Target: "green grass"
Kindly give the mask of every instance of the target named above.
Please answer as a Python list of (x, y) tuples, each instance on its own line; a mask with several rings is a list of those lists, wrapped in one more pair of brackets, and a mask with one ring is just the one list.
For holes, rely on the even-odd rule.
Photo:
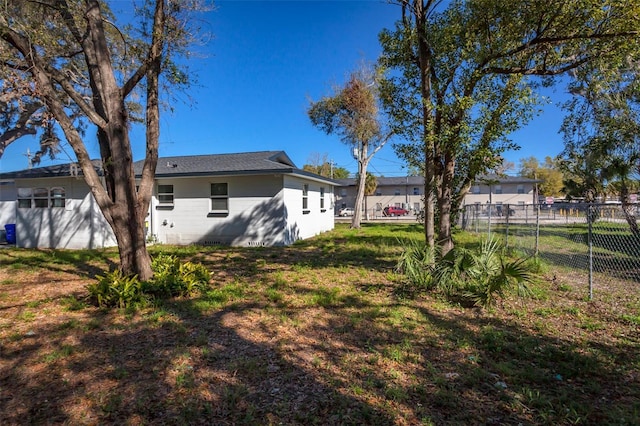
[[(335, 230), (285, 248), (174, 247), (153, 245), (150, 252), (170, 254), (206, 265), (213, 275), (211, 290), (194, 298), (180, 297), (137, 309), (103, 310), (87, 304), (76, 288), (60, 297), (21, 300), (19, 274), (0, 289), (2, 350), (7, 362), (0, 367), (4, 385), (12, 390), (12, 406), (0, 406), (0, 416), (10, 424), (58, 422), (71, 424), (94, 423), (152, 424), (156, 423), (271, 424), (485, 424), (489, 418), (496, 424), (632, 424), (640, 411), (640, 392), (633, 377), (638, 368), (636, 335), (640, 319), (640, 299), (637, 292), (611, 289), (596, 303), (588, 302), (561, 270), (541, 260), (530, 298), (520, 298), (509, 292), (491, 310), (467, 309), (430, 292), (397, 293), (402, 281), (395, 269), (404, 241), (423, 241), (419, 225), (365, 225), (359, 230), (340, 225)], [(10, 249), (0, 255), (0, 263), (10, 260), (23, 264), (32, 283), (52, 270), (86, 283), (89, 267), (104, 271), (114, 259), (112, 251), (69, 253)], [(455, 242), (472, 250), (481, 244), (478, 236), (456, 231)], [(571, 252), (569, 240), (547, 235), (560, 251)], [(551, 283), (550, 273), (559, 275)], [(572, 230), (579, 237), (583, 229)]]

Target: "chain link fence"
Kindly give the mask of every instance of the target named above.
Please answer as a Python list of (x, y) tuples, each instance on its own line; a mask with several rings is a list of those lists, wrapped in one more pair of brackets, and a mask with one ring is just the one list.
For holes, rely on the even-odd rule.
[(539, 205), (480, 204), (463, 206), (458, 223), (467, 231), (502, 239), (507, 247), (526, 255), (538, 255), (553, 268), (563, 268), (576, 280), (589, 286), (589, 298), (593, 298), (593, 288), (605, 289), (610, 284), (640, 284), (640, 234), (638, 220), (640, 206), (634, 204), (624, 207), (619, 204), (556, 203), (549, 205)]

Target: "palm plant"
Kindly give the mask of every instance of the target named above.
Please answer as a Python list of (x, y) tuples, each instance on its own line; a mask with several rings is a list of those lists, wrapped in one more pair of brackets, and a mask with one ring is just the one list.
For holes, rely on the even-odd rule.
[(447, 254), (436, 266), (434, 276), (435, 286), (446, 294), (468, 300), (477, 306), (488, 307), (494, 305), (498, 297), (505, 297), (505, 291), (515, 286), (515, 289), (519, 295), (524, 296), (530, 294), (527, 286), (533, 279), (532, 268), (524, 258), (511, 260), (506, 256), (503, 246), (495, 239), (488, 239), (483, 241), (478, 250), (470, 250), (463, 248), (456, 248)]
[(497, 239), (487, 239), (476, 250), (456, 247), (443, 256), (439, 256), (440, 251), (415, 243), (407, 245), (398, 263), (398, 271), (404, 274), (407, 283), (414, 288), (427, 290), (434, 289), (440, 292), (450, 299), (486, 308), (494, 305), (499, 298), (505, 296), (506, 291), (514, 287), (520, 297), (530, 294), (527, 285), (534, 279), (533, 268), (526, 258), (513, 259), (508, 258), (502, 245)]

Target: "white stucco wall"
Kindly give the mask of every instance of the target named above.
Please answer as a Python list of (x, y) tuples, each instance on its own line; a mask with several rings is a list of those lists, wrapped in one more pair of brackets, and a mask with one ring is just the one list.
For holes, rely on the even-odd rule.
[[(304, 179), (299, 177), (286, 175), (284, 178), (284, 198), (287, 209), (287, 227), (291, 233), (297, 236), (297, 239), (305, 239), (317, 235), (322, 232), (328, 231), (334, 229), (334, 200), (333, 187), (327, 184)], [(309, 184), (308, 199), (308, 208), (303, 211), (302, 194), (302, 189), (304, 184)], [(320, 187), (324, 187), (325, 192), (324, 197), (324, 209), (320, 207)]]
[(16, 243), (18, 247), (33, 248), (63, 248), (74, 249), (107, 247), (116, 245), (115, 239), (109, 226), (83, 180), (74, 178), (59, 178), (55, 179), (40, 179), (16, 180), (16, 188), (41, 188), (61, 187), (65, 188), (66, 198), (65, 207), (47, 208), (16, 208)]
[[(269, 175), (265, 176), (245, 176), (157, 179), (157, 184), (173, 184), (174, 196), (174, 203), (172, 207), (160, 206), (155, 195), (152, 203), (151, 229), (160, 242), (171, 244), (188, 244), (253, 246), (286, 244), (285, 229), (285, 211), (281, 189), (282, 176)], [(224, 214), (211, 212), (211, 183), (228, 183), (228, 213)]]
[[(333, 229), (333, 194), (330, 186), (325, 185), (325, 212), (320, 213), (319, 189), (321, 185), (310, 181), (304, 181), (310, 184), (310, 214), (302, 214), (302, 180), (280, 175), (251, 175), (251, 176), (164, 178), (156, 179), (159, 185), (173, 185), (174, 195), (174, 206), (161, 206), (155, 194), (152, 201), (150, 230), (160, 242), (171, 244), (189, 244), (251, 246), (288, 245), (301, 238), (308, 238), (326, 230)], [(211, 212), (210, 187), (211, 183), (228, 183), (228, 212), (224, 214)]]
[(5, 224), (15, 224), (16, 218), (16, 194), (15, 183), (7, 181), (5, 182), (0, 182), (0, 229), (4, 229)]
[[(154, 234), (159, 242), (171, 244), (233, 245), (238, 246), (288, 245), (299, 239), (308, 238), (333, 228), (333, 191), (330, 185), (295, 177), (271, 174), (259, 176), (193, 177), (158, 179), (147, 220), (150, 234)], [(64, 187), (66, 195), (66, 206), (55, 208), (16, 208), (16, 190), (7, 193), (7, 209), (0, 209), (0, 219), (5, 218), (16, 224), (17, 246), (29, 248), (97, 248), (117, 245), (112, 232), (83, 180), (72, 178), (32, 179), (16, 180), (15, 188), (41, 188)], [(228, 213), (211, 212), (211, 183), (228, 183)], [(157, 194), (157, 184), (173, 184), (174, 202), (172, 206), (159, 205)], [(302, 186), (306, 182), (309, 186), (308, 211), (302, 212)], [(325, 188), (325, 208), (320, 210), (320, 186)]]

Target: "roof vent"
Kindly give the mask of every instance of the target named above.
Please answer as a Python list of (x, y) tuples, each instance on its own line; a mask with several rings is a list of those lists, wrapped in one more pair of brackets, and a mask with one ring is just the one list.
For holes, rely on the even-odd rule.
[(167, 167), (170, 168), (177, 168), (178, 166), (178, 164), (176, 163), (167, 162)]

